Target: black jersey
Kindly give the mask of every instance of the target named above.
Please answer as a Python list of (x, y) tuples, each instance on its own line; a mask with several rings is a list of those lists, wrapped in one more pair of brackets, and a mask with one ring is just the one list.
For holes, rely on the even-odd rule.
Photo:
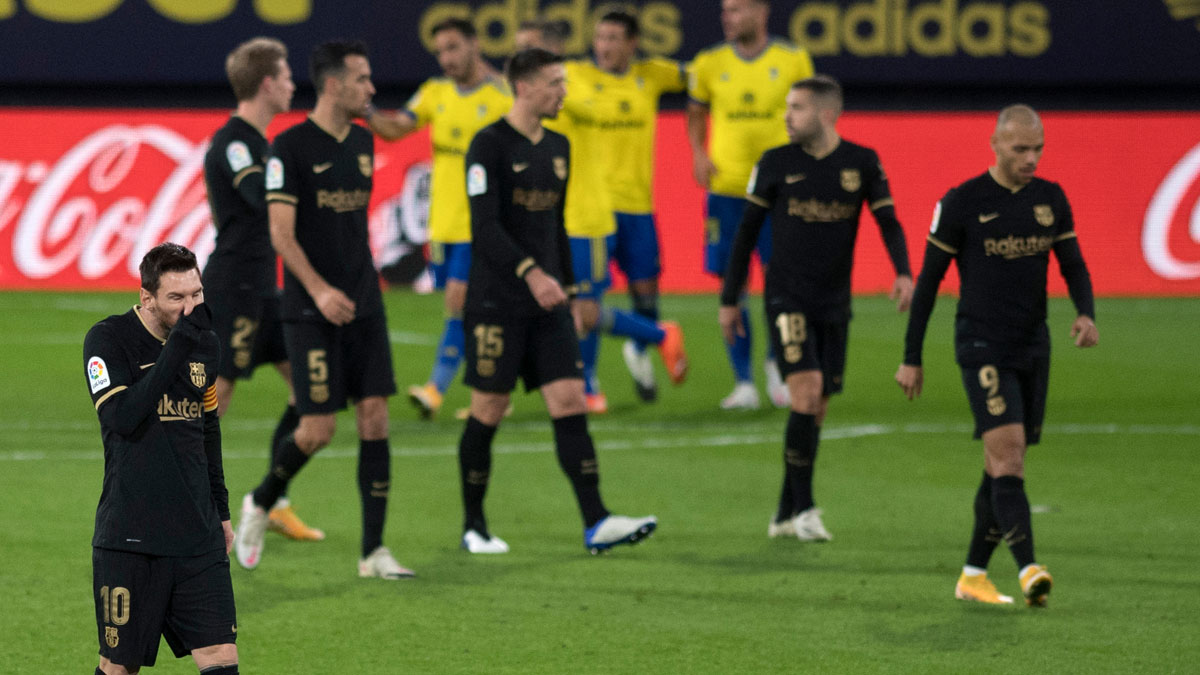
[[(311, 119), (283, 131), (274, 142), (266, 173), (266, 201), (292, 204), (296, 206), (295, 237), (315, 271), (331, 285), (339, 289), (356, 303), (355, 314), (360, 317), (383, 313), (382, 296), (369, 245), (368, 206), (372, 191), (373, 157), (373, 138), (370, 132), (354, 123), (340, 140), (326, 132)], [(285, 270), (282, 315), (283, 320), (324, 320), (310, 295), (290, 271)]]
[(523, 276), (535, 265), (556, 279), (566, 288), (574, 284), (568, 239), (562, 220), (570, 157), (568, 141), (560, 134), (546, 129), (538, 144), (516, 130), (503, 118), (479, 131), (471, 142), (466, 156), (467, 174), (466, 179), (471, 213), (472, 259), (465, 307), (471, 311), (512, 316), (532, 316), (544, 313), (531, 294)]
[(266, 138), (248, 122), (235, 115), (215, 133), (204, 159), (204, 178), (213, 221), (217, 234), (215, 247), (206, 264), (203, 275), (205, 288), (267, 296), (274, 294), (276, 287), (276, 257), (270, 241), (265, 197), (264, 170), (269, 148)]
[(93, 546), (160, 556), (192, 556), (225, 547), (221, 521), (229, 518), (227, 494), (221, 469), (215, 381), (219, 350), (216, 335), (206, 330), (197, 343), (174, 334), (166, 342), (150, 332), (135, 308), (124, 314), (111, 316), (94, 325), (84, 340), (85, 378), (99, 417), (104, 450), (103, 486), (96, 514)]
[[(887, 179), (875, 150), (842, 139), (832, 152), (818, 159), (794, 143), (767, 150), (756, 165), (748, 188), (747, 201), (769, 211), (772, 230), (772, 259), (767, 272), (765, 294), (769, 302), (772, 295), (787, 295), (802, 303), (809, 320), (838, 321), (850, 318), (851, 272), (862, 207), (865, 202), (876, 217), (897, 274), (910, 274), (903, 232), (894, 215), (893, 203)], [(732, 254), (722, 295), (722, 304), (735, 305), (747, 273), (751, 249), (738, 243), (754, 245), (764, 218), (743, 219)]]
[(937, 205), (927, 246), (926, 261), (917, 284), (906, 341), (905, 363), (920, 365), (921, 343), (937, 289), (951, 259), (956, 262), (961, 283), (955, 326), (958, 362), (972, 363), (971, 353), (987, 354), (989, 360), (1017, 359), (1049, 354), (1049, 336), (1045, 323), (1047, 308), (1047, 274), (1050, 251), (1054, 251), (1079, 313), (1094, 316), (1090, 279), (1078, 248), (1072, 212), (1060, 185), (1037, 177), (1017, 191), (1005, 188), (987, 172), (948, 191)]

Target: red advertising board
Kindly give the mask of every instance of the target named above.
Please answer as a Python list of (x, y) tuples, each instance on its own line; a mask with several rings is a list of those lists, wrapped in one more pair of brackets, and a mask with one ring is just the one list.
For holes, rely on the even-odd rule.
[[(202, 181), (202, 161), (207, 137), (224, 122), (225, 111), (7, 109), (0, 116), (0, 288), (127, 289), (136, 283), (136, 265), (146, 249), (166, 239), (188, 245), (204, 257), (212, 249), (213, 233)], [(1079, 237), (1099, 295), (1200, 295), (1200, 113), (1044, 113), (1047, 145), (1040, 174), (1061, 183), (1072, 201)], [(989, 113), (850, 113), (845, 114), (839, 129), (846, 137), (876, 148), (889, 175), (900, 218), (907, 231), (911, 256), (918, 268), (934, 204), (948, 188), (983, 171), (992, 161), (988, 140), (995, 117)], [(670, 292), (715, 291), (718, 282), (702, 273), (702, 190), (693, 183), (683, 115), (665, 112), (660, 120), (656, 201), (663, 248), (663, 289)], [(378, 143), (375, 192), (371, 207), (373, 241), (378, 249), (384, 245), (386, 209), (401, 189), (406, 168), (428, 156), (428, 139), (421, 133), (397, 143)], [(877, 292), (890, 287), (892, 272), (872, 220), (865, 215), (853, 281), (858, 292)], [(302, 118), (295, 112), (275, 122), (271, 134)], [(1052, 274), (1052, 292), (1063, 293), (1066, 287)]]

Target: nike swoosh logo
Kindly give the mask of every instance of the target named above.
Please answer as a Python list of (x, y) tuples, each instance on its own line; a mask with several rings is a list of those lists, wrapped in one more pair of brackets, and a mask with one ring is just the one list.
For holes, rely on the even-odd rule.
[(997, 212), (987, 214), (980, 214), (978, 217), (980, 223), (986, 223), (999, 217), (1000, 214)]
[(529, 163), (513, 163), (512, 167), (513, 173), (519, 173), (525, 170), (529, 167)]
[(329, 162), (321, 164), (313, 164), (313, 173), (319, 174), (331, 168), (333, 164), (332, 162)]
[(785, 182), (788, 184), (792, 184), (804, 180), (806, 176), (803, 174), (793, 174), (785, 176)]

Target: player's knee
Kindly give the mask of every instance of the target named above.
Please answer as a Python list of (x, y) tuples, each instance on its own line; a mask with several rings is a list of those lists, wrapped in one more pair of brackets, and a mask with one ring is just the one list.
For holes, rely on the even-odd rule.
[(388, 438), (389, 422), (386, 400), (382, 397), (369, 397), (359, 402), (356, 408), (356, 421), (359, 437), (364, 440), (376, 440)]
[(581, 323), (584, 332), (589, 332), (595, 328), (598, 322), (600, 313), (600, 306), (598, 302), (594, 300), (588, 299), (579, 302), (579, 311)]
[(470, 411), (471, 416), (483, 424), (492, 427), (498, 426), (502, 420), (509, 403), (509, 395), (480, 392), (476, 390), (472, 392)]
[(336, 429), (336, 418), (332, 415), (307, 415), (301, 417), (300, 423), (294, 433), (294, 439), (298, 447), (307, 454), (312, 454), (329, 444)]
[(542, 386), (542, 392), (550, 418), (556, 419), (586, 413), (587, 408), (583, 380), (578, 378), (565, 378)]
[[(797, 413), (813, 415), (821, 419), (824, 414), (824, 401), (822, 393), (823, 383), (822, 373), (818, 370), (804, 370), (787, 375), (786, 382), (791, 400), (791, 409)], [(822, 420), (818, 419), (818, 424)]]
[(101, 657), (99, 666), (97, 668), (97, 675), (130, 675), (138, 673), (141, 667), (135, 667), (130, 669), (122, 665), (113, 663), (105, 657)]
[(200, 672), (206, 674), (215, 674), (224, 675), (238, 672), (238, 659), (236, 645), (232, 643), (227, 643), (199, 648), (192, 651), (192, 655), (196, 665)]

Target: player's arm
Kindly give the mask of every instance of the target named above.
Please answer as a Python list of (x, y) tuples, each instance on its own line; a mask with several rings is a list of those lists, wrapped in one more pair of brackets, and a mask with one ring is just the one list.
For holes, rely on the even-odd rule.
[(928, 323), (936, 301), (937, 291), (951, 262), (958, 253), (961, 234), (952, 218), (943, 217), (944, 204), (950, 201), (949, 194), (935, 207), (934, 220), (927, 242), (921, 271), (918, 277), (913, 295), (909, 319), (905, 335), (904, 358), (894, 378), (910, 401), (921, 394), (923, 383), (922, 350)]
[(204, 447), (207, 463), (207, 468), (211, 494), (224, 532), (227, 554), (232, 546), (233, 535), (228, 504), (228, 492), (223, 473), (222, 446), (215, 383), (206, 389), (203, 408), (204, 412), (203, 421)]
[(746, 204), (733, 241), (723, 280), (718, 319), (725, 340), (732, 344), (736, 336), (745, 334), (738, 305), (747, 280), (751, 256), (764, 223), (777, 196), (777, 181), (770, 153), (766, 153), (754, 167), (747, 189)]
[(253, 155), (245, 142), (237, 140), (228, 143), (223, 150), (225, 162), (218, 170), (229, 183), (242, 201), (249, 205), (256, 213), (262, 213), (265, 208), (265, 200), (264, 167), (260, 160)]
[(366, 120), (371, 131), (382, 139), (389, 141), (396, 141), (413, 132), (419, 128), (417, 117), (414, 113), (406, 109), (398, 111), (379, 111), (372, 106), (368, 110)]
[(1082, 255), (1074, 229), (1073, 221), (1067, 201), (1063, 198), (1064, 210), (1064, 225), (1053, 246), (1054, 254), (1058, 261), (1061, 273), (1067, 284), (1069, 293), (1078, 314), (1072, 325), (1070, 334), (1078, 347), (1090, 347), (1098, 344), (1098, 330), (1096, 326), (1093, 289), (1088, 269)]
[(708, 154), (706, 146), (708, 126), (709, 109), (706, 104), (690, 99), (687, 105), (687, 133), (693, 159), (693, 177), (699, 185), (705, 188), (709, 186), (712, 176), (717, 173), (717, 169)]
[(876, 157), (875, 169), (872, 171), (867, 193), (868, 206), (879, 228), (882, 239), (896, 274), (895, 280), (889, 298), (897, 302), (897, 310), (901, 312), (909, 310), (914, 289), (912, 274), (903, 227), (897, 218), (894, 203), (886, 177), (881, 164)]
[(355, 315), (355, 304), (344, 292), (328, 283), (315, 269), (295, 236), (296, 205), (271, 199), (268, 205), (271, 243), (287, 268), (297, 279), (313, 299), (314, 303), (326, 320), (336, 325), (344, 325), (352, 321)]
[(84, 342), (85, 368), (89, 368), (92, 361), (99, 358), (107, 377), (100, 387), (92, 378), (91, 394), (102, 425), (122, 436), (130, 436), (155, 412), (156, 407), (187, 359), (206, 334), (211, 333), (211, 313), (205, 304), (195, 305), (191, 313), (180, 318), (155, 362), (145, 377), (135, 382), (131, 381), (133, 368), (139, 368), (144, 364), (129, 364), (117, 344), (118, 340), (106, 326), (97, 326), (90, 330)]

